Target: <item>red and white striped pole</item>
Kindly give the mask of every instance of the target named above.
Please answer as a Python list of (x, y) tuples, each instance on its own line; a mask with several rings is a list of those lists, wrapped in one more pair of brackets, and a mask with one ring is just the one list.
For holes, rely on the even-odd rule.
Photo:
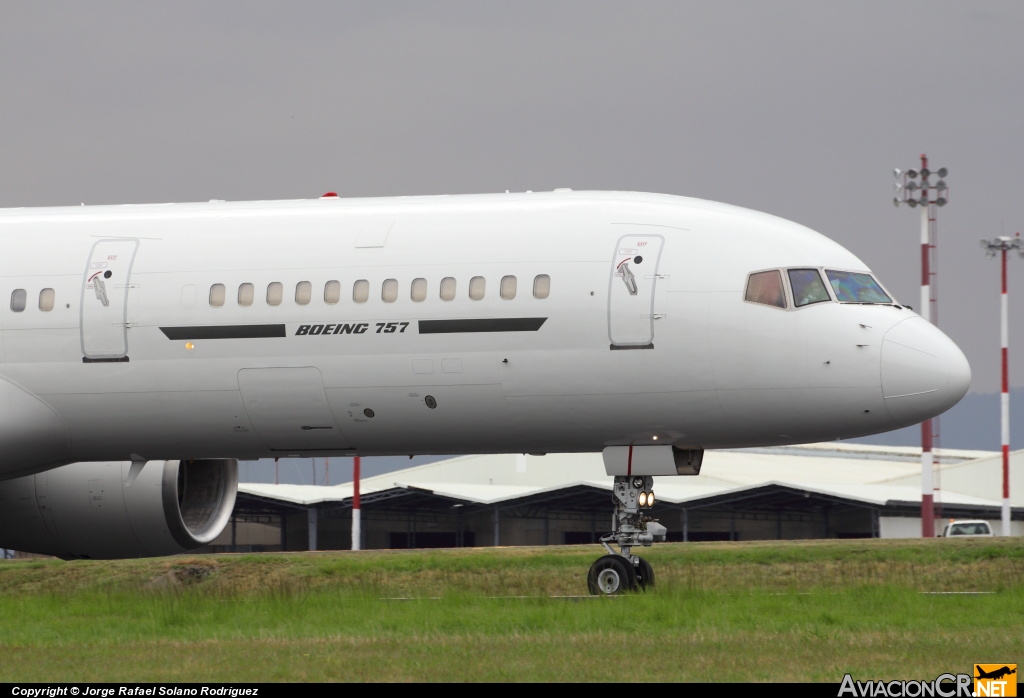
[(1024, 257), (1024, 242), (1018, 232), (1016, 238), (1003, 237), (981, 241), (982, 246), (988, 250), (990, 256), (994, 256), (998, 250), (1001, 257), (1001, 364), (1002, 368), (1001, 391), (1001, 426), (1002, 474), (1001, 536), (1011, 536), (1010, 483), (1010, 473), (1009, 469), (1010, 455), (1009, 388), (1008, 346), (1009, 331), (1008, 320), (1007, 253), (1012, 249), (1017, 249)]
[[(937, 318), (937, 307), (932, 281), (934, 274), (931, 268), (931, 259), (935, 246), (932, 240), (932, 230), (937, 219), (936, 210), (947, 203), (948, 188), (943, 180), (947, 173), (946, 168), (940, 168), (936, 173), (940, 179), (934, 185), (929, 182), (930, 173), (926, 154), (921, 154), (921, 171), (895, 169), (897, 195), (894, 200), (895, 205), (908, 204), (911, 208), (921, 205), (920, 234), (922, 268), (920, 314), (926, 321), (935, 322)], [(922, 469), (922, 503), (921, 508), (922, 536), (928, 538), (935, 536), (933, 432), (933, 420), (929, 419), (921, 423), (922, 451), (921, 457)], [(920, 184), (916, 181), (920, 176)]]
[(361, 516), (360, 493), (360, 456), (355, 456), (353, 467), (353, 493), (352, 516), (352, 536), (351, 549), (356, 551), (361, 549)]
[[(921, 459), (922, 467), (922, 536), (927, 538), (935, 536), (934, 513), (934, 478), (933, 439), (933, 420), (927, 419), (921, 425), (922, 451)], [(930, 263), (931, 249), (929, 211), (930, 206), (922, 203), (921, 210), (920, 232), (922, 269), (920, 315), (927, 321), (931, 322), (931, 274)], [(922, 189), (926, 191), (927, 185), (927, 157), (922, 153), (921, 162)]]
[(1001, 254), (1001, 278), (1002, 282), (1001, 297), (1001, 352), (1002, 374), (1001, 409), (1001, 436), (1003, 495), (1001, 512), (1002, 536), (1010, 536), (1010, 503), (1009, 480), (1009, 375), (1008, 366), (1008, 305), (1007, 282), (1007, 249), (1002, 249)]

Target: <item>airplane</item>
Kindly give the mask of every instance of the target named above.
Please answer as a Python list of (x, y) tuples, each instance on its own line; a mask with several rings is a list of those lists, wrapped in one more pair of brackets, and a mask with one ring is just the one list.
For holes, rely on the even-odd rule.
[(705, 449), (780, 445), (851, 438), (913, 425), (950, 409), (969, 389), (970, 367), (961, 350), (942, 332), (892, 296), (861, 260), (832, 240), (797, 223), (727, 204), (662, 194), (557, 190), (550, 192), (344, 199), (332, 193), (310, 200), (0, 209), (0, 298), (10, 299), (0, 316), (0, 547), (73, 558), (119, 558), (175, 554), (208, 544), (231, 517), (237, 483), (237, 460), (273, 457), (486, 453), (602, 452), (614, 493), (614, 530), (601, 539), (606, 553), (588, 571), (588, 589), (595, 594), (613, 594), (654, 585), (653, 569), (631, 549), (650, 545), (665, 532), (651, 517), (654, 477), (699, 474)]
[(1000, 668), (987, 672), (983, 670), (976, 664), (977, 676), (973, 677), (976, 679), (988, 679), (999, 680), (1006, 676), (1016, 673), (1016, 668), (1011, 669), (1010, 667), (1005, 665)]

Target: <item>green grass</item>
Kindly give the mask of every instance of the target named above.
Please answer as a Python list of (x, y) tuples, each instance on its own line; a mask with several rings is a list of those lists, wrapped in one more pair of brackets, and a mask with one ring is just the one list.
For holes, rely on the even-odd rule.
[[(601, 551), (596, 547), (569, 547), (203, 556), (112, 562), (9, 561), (0, 567), (0, 681), (697, 681), (838, 681), (849, 671), (856, 678), (933, 678), (943, 672), (969, 672), (974, 662), (1018, 662), (1024, 655), (1024, 546), (1012, 538), (983, 541), (843, 541), (657, 545), (645, 552), (659, 581), (654, 592), (596, 599), (586, 595), (585, 571)], [(983, 594), (921, 593), (987, 591)]]

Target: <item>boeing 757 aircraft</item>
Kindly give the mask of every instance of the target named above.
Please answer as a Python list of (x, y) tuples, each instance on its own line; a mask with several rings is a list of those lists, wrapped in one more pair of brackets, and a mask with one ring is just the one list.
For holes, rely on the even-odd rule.
[(705, 449), (791, 444), (855, 437), (912, 425), (951, 408), (967, 391), (971, 372), (963, 353), (944, 334), (894, 298), (861, 260), (828, 238), (792, 222), (724, 204), (666, 195), (560, 190), (537, 193), (344, 200), (333, 195), (302, 201), (77, 207), (0, 210), (0, 411), (0, 546), (78, 559), (169, 555), (209, 543), (222, 531), (234, 504), (238, 459), (290, 456), (602, 451), (614, 493), (615, 529), (602, 539), (608, 553), (592, 565), (588, 581), (592, 593), (615, 593), (654, 582), (650, 565), (631, 550), (651, 543), (663, 529), (650, 521), (653, 477), (698, 474)]

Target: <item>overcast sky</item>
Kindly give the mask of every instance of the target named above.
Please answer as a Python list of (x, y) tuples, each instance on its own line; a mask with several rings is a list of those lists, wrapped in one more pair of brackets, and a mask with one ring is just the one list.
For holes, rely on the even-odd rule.
[[(919, 211), (892, 206), (892, 167), (915, 168), (921, 153), (950, 170), (951, 203), (939, 213), (939, 324), (965, 350), (973, 367), (973, 393), (999, 390), (998, 262), (986, 258), (977, 240), (1024, 229), (1020, 203), (1024, 189), (1024, 2), (764, 2), (437, 1), (393, 2), (46, 2), (35, 0), (0, 4), (0, 206), (20, 206), (315, 197), (331, 189), (346, 197), (565, 188), (651, 191), (714, 199), (766, 211), (818, 229), (859, 255), (902, 301), (919, 306)], [(1024, 386), (1024, 258), (1011, 260), (1011, 357), (1013, 386)]]

